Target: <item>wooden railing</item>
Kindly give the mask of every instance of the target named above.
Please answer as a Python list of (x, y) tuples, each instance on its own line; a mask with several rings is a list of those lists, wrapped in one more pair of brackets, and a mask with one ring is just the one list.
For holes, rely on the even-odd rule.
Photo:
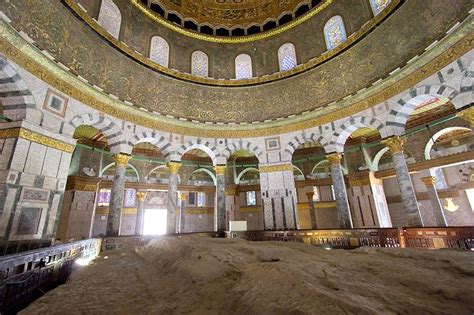
[(427, 227), (425, 228), (385, 228), (363, 229), (343, 229), (283, 231), (256, 231), (234, 232), (227, 232), (226, 236), (230, 238), (242, 238), (251, 241), (271, 241), (300, 242), (321, 247), (351, 249), (363, 246), (376, 247), (406, 247), (422, 249), (439, 249), (446, 248), (460, 250), (474, 250), (474, 227), (449, 227), (443, 228), (435, 227), (431, 228)]
[(81, 258), (86, 260), (94, 258), (99, 254), (101, 246), (101, 239), (89, 239), (72, 243), (48, 247), (17, 254), (10, 255), (0, 258), (0, 314), (6, 314), (15, 313), (29, 303), (40, 296), (45, 292), (65, 282), (71, 273), (73, 264), (75, 260)]

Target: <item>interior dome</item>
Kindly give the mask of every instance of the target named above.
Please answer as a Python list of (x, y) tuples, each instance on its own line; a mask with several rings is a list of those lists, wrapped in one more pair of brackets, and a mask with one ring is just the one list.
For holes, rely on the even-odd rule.
[(242, 36), (254, 34), (269, 30), (285, 24), (302, 15), (312, 9), (327, 1), (315, 0), (280, 0), (276, 1), (268, 0), (200, 0), (196, 1), (186, 0), (140, 0), (141, 5), (145, 6), (166, 19), (185, 28), (210, 35), (227, 36)]

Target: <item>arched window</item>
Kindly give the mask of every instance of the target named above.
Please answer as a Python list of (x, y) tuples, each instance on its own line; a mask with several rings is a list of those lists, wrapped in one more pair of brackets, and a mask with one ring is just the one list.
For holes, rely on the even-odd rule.
[(342, 43), (347, 39), (343, 21), (341, 16), (338, 15), (331, 18), (327, 21), (324, 27), (324, 33), (327, 49), (330, 50), (334, 48)]
[(119, 9), (112, 0), (102, 0), (98, 18), (98, 23), (109, 33), (114, 37), (118, 39), (119, 37), (121, 22), (122, 17)]
[(278, 53), (279, 65), (280, 71), (284, 71), (289, 70), (293, 68), (297, 65), (297, 61), (295, 47), (292, 43), (286, 43), (279, 48)]
[(391, 0), (370, 0), (370, 2), (374, 15), (375, 16), (379, 14), (382, 10), (390, 4)]
[(192, 54), (192, 67), (191, 71), (192, 75), (204, 77), (208, 77), (209, 75), (209, 69), (208, 64), (209, 62), (208, 57), (204, 52), (200, 51), (194, 51)]
[(153, 36), (151, 40), (150, 47), (150, 59), (156, 63), (161, 65), (165, 67), (169, 67), (169, 45), (166, 40), (161, 37), (157, 36)]
[(235, 62), (235, 71), (236, 79), (247, 79), (252, 78), (253, 74), (251, 57), (249, 55), (245, 54), (241, 54), (236, 57)]

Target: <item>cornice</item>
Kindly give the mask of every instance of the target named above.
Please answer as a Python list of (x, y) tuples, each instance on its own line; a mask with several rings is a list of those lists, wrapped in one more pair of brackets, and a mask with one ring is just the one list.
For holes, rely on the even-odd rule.
[(474, 24), (471, 16), (435, 47), (429, 50), (418, 59), (385, 80), (357, 95), (348, 99), (303, 115), (282, 120), (256, 124), (224, 125), (196, 123), (169, 118), (147, 112), (126, 104), (96, 89), (89, 84), (83, 81), (48, 58), (34, 46), (25, 40), (3, 20), (0, 20), (0, 51), (16, 63), (37, 77), (66, 94), (103, 113), (152, 129), (192, 136), (197, 136), (215, 138), (248, 138), (281, 134), (299, 130), (307, 129), (349, 116), (378, 104), (399, 93), (403, 92), (462, 56), (473, 48), (474, 32)]

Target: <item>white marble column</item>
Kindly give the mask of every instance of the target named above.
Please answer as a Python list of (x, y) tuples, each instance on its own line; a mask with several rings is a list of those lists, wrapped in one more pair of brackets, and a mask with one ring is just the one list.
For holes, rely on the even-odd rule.
[(125, 178), (126, 168), (131, 157), (130, 155), (119, 153), (114, 156), (115, 166), (115, 173), (114, 180), (111, 191), (110, 203), (109, 208), (109, 212), (107, 222), (106, 236), (118, 236), (120, 232), (120, 225), (121, 213), (123, 206), (124, 198)]
[(170, 173), (169, 177), (168, 190), (167, 215), (167, 234), (176, 234), (176, 214), (178, 194), (177, 195), (178, 177), (178, 172), (181, 166), (181, 162), (172, 162), (174, 161), (166, 163)]
[(291, 163), (287, 162), (284, 164), (259, 164), (260, 176), (260, 182), (262, 197), (262, 202), (264, 213), (264, 226), (265, 230), (293, 230), (299, 228), (298, 224), (297, 203), (297, 196), (293, 171), (293, 167)]
[(309, 208), (311, 221), (311, 228), (313, 229), (317, 229), (317, 222), (314, 204), (313, 200), (314, 192), (312, 191), (308, 192), (306, 192), (306, 196), (307, 194)]
[(237, 212), (236, 197), (237, 191), (236, 186), (231, 186), (226, 189), (225, 194), (225, 202), (227, 218), (226, 223), (226, 227), (228, 231), (230, 227), (229, 224), (230, 221), (237, 221), (238, 215), (237, 217)]
[(216, 192), (215, 215), (215, 230), (218, 232), (224, 232), (226, 229), (226, 218), (225, 195), (225, 181), (226, 165), (219, 165), (214, 167), (216, 174)]
[(135, 234), (138, 235), (143, 235), (144, 217), (144, 206), (147, 193), (146, 191), (137, 191), (136, 195), (137, 197), (137, 212), (136, 223)]
[(353, 224), (349, 205), (348, 200), (346, 187), (342, 170), (341, 163), (341, 159), (342, 157), (340, 153), (335, 152), (326, 156), (331, 164), (331, 175), (334, 188), (335, 195), (336, 201), (336, 205), (338, 212), (338, 219), (340, 228), (349, 229), (353, 228)]
[(406, 219), (406, 226), (423, 226), (415, 192), (403, 152), (403, 139), (398, 136), (395, 136), (382, 140), (382, 143), (388, 147), (392, 155), (393, 163), (398, 183), (400, 187), (401, 198), (405, 209)]
[(435, 219), (438, 226), (443, 227), (447, 227), (447, 221), (443, 209), (440, 199), (435, 186), (436, 178), (431, 176), (421, 178), (422, 182), (425, 184), (432, 206)]

